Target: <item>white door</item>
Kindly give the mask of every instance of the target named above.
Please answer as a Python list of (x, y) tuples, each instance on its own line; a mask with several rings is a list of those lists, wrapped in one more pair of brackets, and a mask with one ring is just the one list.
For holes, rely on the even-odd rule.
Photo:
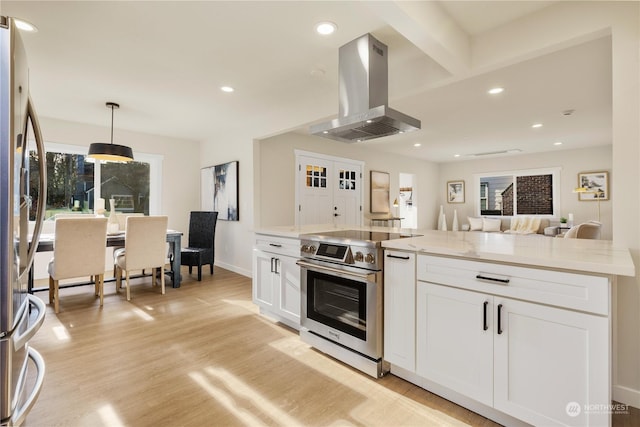
[(415, 331), (415, 306), (416, 294), (415, 253), (410, 253), (386, 250), (384, 262), (384, 360), (411, 372), (415, 372), (415, 344), (416, 340)]
[(347, 163), (335, 162), (333, 166), (333, 173), (336, 180), (334, 184), (333, 213), (336, 224), (345, 225), (345, 224), (356, 225), (360, 225), (361, 211), (361, 202), (360, 198), (362, 181), (362, 175), (361, 166)]
[(320, 155), (316, 156), (309, 154), (297, 154), (296, 211), (296, 225), (322, 224), (351, 225), (360, 225), (362, 216), (362, 162), (352, 161)]
[(253, 288), (252, 290), (254, 303), (263, 307), (270, 308), (274, 306), (274, 262), (275, 257), (271, 254), (255, 249), (254, 248), (253, 259)]
[(417, 323), (416, 329), (417, 335), (417, 373), (421, 376), (472, 398), (489, 406), (493, 406), (493, 328), (491, 324), (493, 300), (492, 296), (424, 282), (418, 282), (417, 287), (416, 309)]
[(300, 269), (296, 262), (296, 258), (284, 256), (278, 257), (278, 266), (277, 273), (280, 277), (279, 286), (279, 310), (281, 315), (289, 319), (297, 325), (300, 325), (300, 310), (301, 304), (300, 281)]
[(534, 425), (598, 426), (609, 425), (610, 415), (607, 410), (598, 410), (610, 404), (608, 373), (609, 369), (609, 352), (608, 319), (604, 317), (502, 298), (495, 297), (495, 314), (496, 324), (494, 336), (495, 352), (495, 408)]

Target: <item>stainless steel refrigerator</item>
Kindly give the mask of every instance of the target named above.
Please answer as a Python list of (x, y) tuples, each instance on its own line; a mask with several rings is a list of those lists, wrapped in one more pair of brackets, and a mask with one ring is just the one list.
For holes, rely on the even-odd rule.
[[(13, 19), (0, 16), (0, 351), (0, 425), (20, 425), (37, 399), (44, 380), (45, 363), (39, 353), (29, 345), (29, 341), (42, 325), (46, 308), (43, 302), (27, 292), (27, 278), (39, 238), (44, 212), (46, 197), (46, 178), (44, 149), (40, 129), (29, 94), (29, 74), (24, 47)], [(30, 152), (35, 148), (36, 158), (40, 171), (30, 170)], [(30, 221), (33, 225), (29, 231)]]

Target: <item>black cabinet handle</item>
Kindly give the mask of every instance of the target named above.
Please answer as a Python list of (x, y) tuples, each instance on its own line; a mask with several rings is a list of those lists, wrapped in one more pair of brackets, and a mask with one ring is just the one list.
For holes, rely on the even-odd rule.
[(493, 282), (497, 282), (503, 284), (508, 284), (510, 280), (511, 279), (507, 279), (499, 278), (485, 276), (481, 274), (477, 274), (479, 275), (476, 275), (476, 279), (480, 280), (484, 280)]
[(503, 305), (501, 304), (500, 303), (497, 307), (497, 332), (498, 334), (502, 334), (501, 315), (503, 313), (501, 313)]
[(390, 258), (405, 260), (409, 260), (411, 258), (408, 256), (400, 256), (389, 254), (387, 254), (387, 257)]
[(280, 248), (283, 246), (280, 244), (269, 243), (269, 246)]
[(483, 329), (484, 331), (488, 330), (489, 326), (488, 325), (487, 311), (488, 307), (488, 301), (485, 301), (483, 304)]

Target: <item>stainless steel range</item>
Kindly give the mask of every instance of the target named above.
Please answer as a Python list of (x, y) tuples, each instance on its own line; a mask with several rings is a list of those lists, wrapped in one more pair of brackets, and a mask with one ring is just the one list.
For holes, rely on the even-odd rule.
[(411, 236), (398, 233), (352, 230), (338, 230), (301, 236), (301, 260), (297, 262), (301, 269), (301, 324), (300, 335), (303, 340), (319, 350), (360, 370), (375, 377), (382, 377), (389, 369), (383, 358), (383, 251), (380, 242)]

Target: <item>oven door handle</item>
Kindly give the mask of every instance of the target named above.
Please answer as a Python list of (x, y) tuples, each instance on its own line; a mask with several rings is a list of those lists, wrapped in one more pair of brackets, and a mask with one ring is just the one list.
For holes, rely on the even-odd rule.
[(346, 271), (326, 266), (321, 266), (316, 264), (310, 263), (300, 260), (295, 263), (299, 266), (306, 269), (315, 271), (320, 272), (326, 272), (341, 277), (353, 278), (357, 278), (364, 281), (371, 282), (375, 282), (375, 273), (360, 274)]

